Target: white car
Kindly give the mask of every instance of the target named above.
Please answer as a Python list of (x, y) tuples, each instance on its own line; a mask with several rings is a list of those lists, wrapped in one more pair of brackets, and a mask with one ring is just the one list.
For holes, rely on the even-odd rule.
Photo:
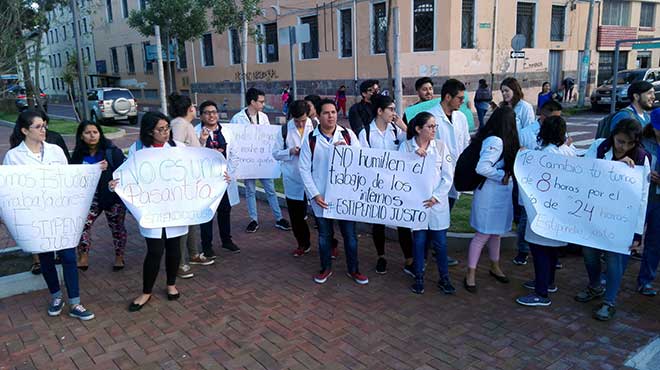
[(90, 112), (90, 119), (94, 122), (103, 123), (124, 120), (128, 120), (131, 125), (137, 124), (138, 116), (137, 102), (130, 90), (124, 88), (108, 87), (103, 88), (96, 88), (88, 91), (88, 101)]

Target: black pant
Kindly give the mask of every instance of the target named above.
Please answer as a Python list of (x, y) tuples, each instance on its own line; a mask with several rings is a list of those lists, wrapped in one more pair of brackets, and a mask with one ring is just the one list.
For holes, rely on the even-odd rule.
[(307, 211), (307, 201), (305, 196), (302, 200), (295, 200), (287, 197), (286, 200), (288, 209), (288, 213), (291, 221), (291, 225), (294, 236), (297, 240), (298, 248), (303, 249), (308, 249), (311, 245), (309, 228), (305, 218)]
[(166, 238), (164, 228), (160, 239), (145, 238), (147, 246), (147, 252), (143, 266), (143, 294), (152, 294), (152, 289), (160, 269), (160, 263), (164, 250), (166, 255), (165, 261), (167, 280), (167, 286), (175, 285), (177, 273), (181, 257), (180, 248), (180, 237)]
[(535, 293), (542, 297), (548, 297), (548, 287), (554, 283), (555, 279), (555, 274), (559, 248), (544, 246), (532, 243), (528, 243), (532, 254), (535, 272)]
[[(399, 227), (397, 229), (399, 243), (405, 259), (413, 258), (412, 249), (412, 234), (411, 229)], [(385, 255), (385, 225), (373, 224), (372, 227), (372, 233), (373, 241), (377, 251), (379, 257)]]
[[(231, 233), (230, 213), (232, 208), (229, 202), (228, 194), (226, 192), (219, 205), (216, 215), (221, 241), (224, 245), (231, 244), (232, 240)], [(211, 220), (206, 223), (200, 225), (200, 228), (203, 253), (207, 256), (215, 256), (212, 245), (213, 237), (213, 220)]]

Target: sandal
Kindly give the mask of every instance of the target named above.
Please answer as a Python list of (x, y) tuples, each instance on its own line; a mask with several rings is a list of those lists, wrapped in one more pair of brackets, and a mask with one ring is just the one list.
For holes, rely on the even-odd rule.
[[(77, 268), (82, 271), (87, 271), (89, 266), (88, 265), (88, 254), (86, 253), (79, 253), (78, 260)], [(84, 261), (82, 264), (81, 262), (84, 260)]]
[(37, 275), (41, 274), (41, 267), (39, 262), (34, 262), (31, 267), (31, 273), (35, 275)]
[(115, 259), (115, 262), (113, 266), (113, 271), (118, 271), (122, 270), (125, 266), (123, 257), (120, 257)]

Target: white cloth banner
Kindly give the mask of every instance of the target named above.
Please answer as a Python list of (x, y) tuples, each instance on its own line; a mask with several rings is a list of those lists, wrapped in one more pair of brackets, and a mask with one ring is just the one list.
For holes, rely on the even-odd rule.
[(99, 165), (55, 165), (43, 166), (21, 165), (0, 166), (0, 204), (1, 216), (9, 231), (19, 247), (29, 253), (39, 253), (77, 247), (82, 233), (101, 173)]
[(120, 180), (115, 190), (140, 225), (145, 228), (156, 228), (195, 225), (207, 222), (212, 219), (228, 185), (225, 180), (226, 161), (220, 152), (205, 148), (183, 147), (169, 147), (167, 148), (149, 148), (136, 151), (113, 173), (113, 178)]
[(329, 218), (420, 229), (428, 227), (428, 211), (422, 203), (432, 197), (435, 156), (421, 157), (415, 153), (408, 153), (368, 148), (358, 148), (342, 145), (335, 146), (331, 157), (326, 192), (324, 198), (330, 208), (324, 210), (324, 217)]
[(514, 166), (514, 170), (521, 192), (532, 231), (541, 236), (552, 239), (619, 253), (630, 254), (628, 249), (632, 242), (640, 209), (643, 189), (646, 184), (643, 167), (629, 168), (625, 163), (588, 158), (570, 157), (538, 151), (525, 150), (518, 153)]
[(264, 179), (279, 178), (281, 174), (280, 163), (273, 158), (272, 151), (277, 142), (277, 135), (281, 135), (281, 126), (275, 125), (233, 124), (223, 125), (222, 130), (227, 142), (227, 159), (232, 177), (238, 179)]

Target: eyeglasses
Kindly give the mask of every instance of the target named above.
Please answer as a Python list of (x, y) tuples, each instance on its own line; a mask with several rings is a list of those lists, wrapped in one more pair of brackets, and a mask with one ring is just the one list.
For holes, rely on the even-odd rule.
[(168, 132), (172, 129), (171, 128), (169, 125), (167, 126), (155, 129), (153, 130), (161, 134), (166, 133), (164, 132)]
[(34, 126), (29, 126), (30, 129), (33, 129), (37, 131), (45, 130), (43, 131), (47, 130), (47, 125), (38, 125)]
[(437, 126), (438, 125), (432, 124), (434, 125), (425, 125), (424, 127), (429, 129), (432, 130), (436, 130)]
[(216, 110), (212, 111), (206, 111), (202, 112), (202, 114), (207, 115), (217, 115), (218, 113), (218, 111), (214, 111)]
[(465, 100), (465, 96), (455, 96), (454, 98), (458, 99), (459, 101), (463, 101)]

